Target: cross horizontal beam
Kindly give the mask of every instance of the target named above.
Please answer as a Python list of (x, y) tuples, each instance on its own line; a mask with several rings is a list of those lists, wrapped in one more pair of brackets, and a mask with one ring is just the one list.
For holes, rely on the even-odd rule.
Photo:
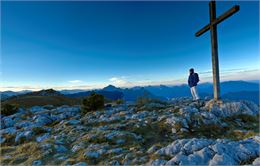
[(231, 16), (235, 13), (239, 11), (239, 9), (240, 9), (238, 5), (236, 5), (234, 6), (223, 14), (217, 18), (212, 22), (209, 24), (208, 24), (202, 28), (202, 29), (197, 32), (196, 32), (195, 36), (198, 37), (210, 29), (210, 25), (211, 26), (218, 24), (224, 20)]

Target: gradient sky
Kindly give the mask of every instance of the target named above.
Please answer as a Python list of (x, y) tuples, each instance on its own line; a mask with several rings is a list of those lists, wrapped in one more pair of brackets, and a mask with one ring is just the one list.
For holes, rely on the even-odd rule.
[[(210, 36), (209, 31), (198, 38), (193, 34), (209, 22), (209, 11), (208, 2), (177, 2), (170, 2), (1, 2), (1, 89), (6, 90), (44, 88), (54, 87), (59, 89), (66, 88), (94, 88), (112, 84), (119, 86), (128, 86), (152, 84), (173, 84), (186, 82), (188, 69), (192, 67), (200, 74), (202, 81), (211, 81), (211, 61)], [(234, 15), (218, 25), (218, 34), (220, 69), (222, 80), (249, 79), (257, 80), (260, 72), (259, 57), (259, 2), (231, 2), (217, 2), (217, 16), (237, 4), (240, 5), (240, 11)]]

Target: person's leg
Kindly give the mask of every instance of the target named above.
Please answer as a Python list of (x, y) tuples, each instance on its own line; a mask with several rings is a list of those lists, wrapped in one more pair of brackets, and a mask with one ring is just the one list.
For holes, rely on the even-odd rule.
[(194, 92), (194, 87), (192, 87), (190, 88), (193, 100), (197, 99), (196, 98)]
[(196, 86), (192, 87), (194, 88), (193, 92), (194, 90), (194, 95), (196, 100), (199, 100), (199, 97), (198, 92)]

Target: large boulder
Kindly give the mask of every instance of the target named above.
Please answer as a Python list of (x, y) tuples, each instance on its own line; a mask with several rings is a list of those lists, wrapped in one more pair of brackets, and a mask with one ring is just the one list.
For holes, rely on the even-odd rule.
[(32, 139), (33, 135), (34, 135), (32, 131), (20, 131), (22, 132), (18, 132), (15, 138), (15, 142), (17, 143), (27, 141), (31, 139)]
[(30, 108), (29, 111), (33, 113), (37, 113), (41, 112), (48, 111), (48, 110), (41, 106), (34, 106)]
[(259, 157), (255, 159), (252, 164), (255, 166), (259, 166), (260, 164), (260, 157)]
[(46, 134), (42, 134), (42, 135), (37, 137), (36, 140), (37, 142), (41, 142), (45, 140), (50, 137), (50, 133), (44, 133)]
[(18, 130), (14, 127), (8, 127), (10, 128), (3, 129), (0, 131), (0, 135), (5, 134), (11, 135), (16, 133), (17, 131)]
[(155, 166), (161, 166), (166, 164), (167, 160), (157, 159), (155, 160), (154, 160), (148, 165)]
[(53, 146), (55, 147), (57, 153), (64, 153), (68, 151), (68, 150), (65, 146), (61, 145), (57, 145)]
[(43, 114), (45, 115), (37, 115), (33, 117), (33, 119), (35, 122), (36, 123), (42, 125), (46, 125), (52, 123), (52, 119), (49, 115)]
[(32, 166), (41, 166), (42, 165), (42, 161), (40, 160), (34, 160), (32, 164)]
[(21, 122), (17, 122), (14, 126), (18, 128), (22, 129), (22, 128), (26, 130), (29, 130), (35, 127), (40, 126), (41, 126), (41, 125), (33, 123), (34, 122), (28, 121), (19, 121)]
[(202, 148), (204, 149), (199, 150), (188, 156), (188, 160), (190, 165), (207, 165), (208, 163), (214, 155), (214, 151), (211, 149), (207, 147)]
[(7, 116), (6, 116), (1, 119), (2, 123), (2, 124), (1, 128), (4, 128), (13, 127), (16, 122), (17, 121), (14, 121), (11, 117)]
[(184, 150), (186, 154), (190, 154), (196, 151), (198, 151), (214, 143), (215, 142), (209, 139), (200, 139), (192, 138), (194, 139), (189, 139), (189, 140), (182, 148), (182, 150)]
[(167, 118), (165, 122), (165, 124), (167, 124), (171, 126), (172, 128), (172, 132), (175, 133), (178, 131), (187, 132), (189, 128), (188, 122), (186, 118), (181, 117), (177, 116), (172, 116), (168, 118)]
[(259, 114), (259, 109), (257, 105), (252, 102), (248, 101), (223, 101), (217, 102), (213, 100), (212, 100), (208, 102), (207, 102), (205, 106), (206, 109), (210, 111), (214, 114), (219, 117), (229, 117), (237, 115), (245, 114), (246, 115), (254, 115), (252, 116)]
[(249, 161), (250, 159), (258, 157), (260, 153), (259, 151), (260, 143), (257, 138), (253, 137), (245, 140), (237, 141), (232, 141), (225, 139), (219, 139), (215, 140), (207, 139), (200, 139), (196, 138), (190, 139), (180, 139), (175, 141), (171, 144), (156, 151), (155, 154), (162, 156), (167, 156), (172, 158), (168, 161), (167, 161), (166, 165), (237, 165), (242, 162)]
[(220, 155), (218, 154), (214, 155), (213, 159), (209, 162), (209, 165), (211, 166), (226, 165), (237, 165), (238, 163), (230, 156), (225, 153)]
[(100, 157), (100, 153), (99, 153), (96, 151), (87, 151), (84, 153), (84, 157), (87, 158), (96, 158), (96, 159)]
[(76, 112), (79, 112), (80, 111), (80, 107), (78, 106), (71, 107), (69, 106), (60, 106), (62, 107), (58, 107), (54, 110), (52, 111), (59, 114), (60, 113), (65, 113), (69, 112), (70, 116), (71, 115)]
[(155, 152), (155, 154), (161, 155), (164, 156), (173, 156), (180, 152), (182, 148), (189, 140), (190, 139), (183, 139), (181, 140), (177, 140), (172, 143), (169, 145), (163, 148), (162, 148)]

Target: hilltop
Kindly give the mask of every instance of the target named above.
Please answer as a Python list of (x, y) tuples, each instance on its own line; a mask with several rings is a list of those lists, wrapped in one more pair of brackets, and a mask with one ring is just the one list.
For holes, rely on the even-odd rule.
[(2, 151), (1, 162), (6, 165), (20, 164), (27, 165), (39, 165), (43, 164), (56, 165), (91, 165), (95, 164), (102, 165), (138, 165), (142, 164), (157, 165), (217, 165), (260, 164), (259, 151), (260, 142), (259, 131), (259, 107), (253, 103), (248, 101), (225, 101), (219, 105), (207, 100), (198, 102), (194, 102), (187, 98), (178, 98), (168, 102), (164, 102), (156, 100), (151, 100), (141, 105), (129, 104), (121, 104), (106, 108), (98, 111), (82, 114), (79, 106), (36, 106), (26, 109), (20, 108), (16, 114), (8, 116), (2, 116), (1, 121), (1, 145)]
[(34, 92), (30, 92), (23, 94), (11, 96), (12, 97), (7, 98), (1, 102), (3, 105), (6, 104), (10, 104), (15, 105), (19, 107), (30, 108), (28, 107), (37, 106), (52, 105), (56, 106), (69, 105), (74, 105), (79, 104), (82, 102), (78, 99), (73, 99), (68, 97), (64, 95), (59, 92), (52, 89), (46, 89), (48, 90), (43, 90)]

